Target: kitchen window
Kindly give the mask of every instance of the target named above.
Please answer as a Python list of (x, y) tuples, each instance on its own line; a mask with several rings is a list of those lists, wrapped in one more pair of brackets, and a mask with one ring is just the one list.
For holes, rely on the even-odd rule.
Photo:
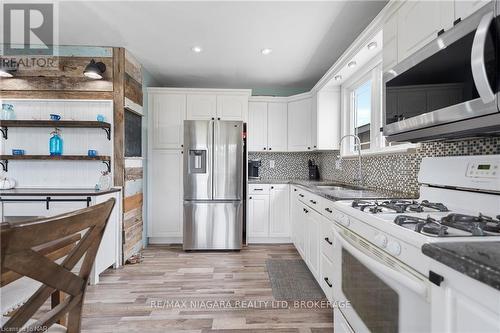
[(371, 100), (372, 88), (372, 81), (368, 80), (353, 91), (353, 127), (352, 129), (354, 134), (360, 138), (360, 145), (356, 141), (353, 147), (353, 151), (370, 149), (371, 120), (372, 106)]

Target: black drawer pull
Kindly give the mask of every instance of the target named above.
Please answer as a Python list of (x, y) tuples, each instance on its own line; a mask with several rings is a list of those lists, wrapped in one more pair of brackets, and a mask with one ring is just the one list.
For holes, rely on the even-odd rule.
[(298, 189), (294, 189), (295, 193), (297, 190)]
[(303, 194), (299, 194), (300, 197), (304, 197), (304, 195)]
[(263, 191), (263, 189), (261, 188), (254, 188), (254, 191)]
[(330, 283), (328, 277), (325, 277), (324, 280), (331, 289), (333, 285)]
[(334, 212), (329, 208), (325, 208), (325, 212), (326, 211), (330, 213)]
[(324, 239), (328, 244), (333, 245), (333, 242), (330, 241), (328, 237), (324, 238)]
[(316, 204), (317, 202), (313, 200), (310, 200), (311, 203)]
[(304, 208), (303, 208), (303, 211), (306, 213), (310, 212), (306, 209)]

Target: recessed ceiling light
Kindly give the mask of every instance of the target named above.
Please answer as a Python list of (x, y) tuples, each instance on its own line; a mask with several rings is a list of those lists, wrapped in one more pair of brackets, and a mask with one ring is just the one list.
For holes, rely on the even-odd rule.
[(350, 68), (352, 68), (356, 66), (357, 65), (356, 61), (352, 60), (354, 61), (350, 61), (347, 66)]
[(193, 52), (198, 53), (202, 52), (203, 50), (201, 46), (193, 46), (192, 49)]
[(272, 51), (273, 50), (269, 48), (265, 48), (261, 50), (261, 53), (264, 55), (269, 55)]
[(342, 80), (342, 75), (338, 75), (334, 76), (334, 79), (337, 81)]
[(376, 48), (377, 46), (377, 42), (373, 41), (374, 42), (370, 42), (367, 46), (368, 49), (371, 50)]

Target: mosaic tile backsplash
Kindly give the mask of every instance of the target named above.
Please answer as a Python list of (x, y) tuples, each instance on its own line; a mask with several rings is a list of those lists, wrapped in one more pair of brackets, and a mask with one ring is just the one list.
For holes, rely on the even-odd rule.
[[(500, 154), (500, 138), (480, 138), (443, 142), (431, 142), (421, 143), (414, 152), (409, 153), (362, 156), (363, 172), (365, 186), (376, 188), (400, 191), (409, 194), (418, 195), (418, 183), (417, 178), (420, 164), (422, 157), (444, 156), (483, 155)], [(353, 179), (357, 172), (358, 164), (357, 158), (343, 158), (341, 162), (341, 169), (337, 170), (335, 166), (338, 159), (338, 152), (316, 152), (312, 153), (249, 153), (249, 158), (258, 158), (262, 159), (261, 176), (265, 179), (308, 179), (307, 159), (314, 159), (319, 166), (320, 175), (322, 179), (347, 183), (355, 183)], [(275, 168), (271, 169), (268, 164), (270, 160), (275, 160)]]

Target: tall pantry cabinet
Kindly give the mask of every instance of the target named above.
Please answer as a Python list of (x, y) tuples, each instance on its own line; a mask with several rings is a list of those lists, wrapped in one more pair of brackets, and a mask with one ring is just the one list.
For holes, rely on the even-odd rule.
[(148, 88), (149, 102), (149, 140), (148, 189), (149, 200), (148, 209), (149, 214), (147, 235), (150, 243), (182, 243), (183, 229), (183, 125), (184, 120), (207, 120), (214, 119), (247, 121), (248, 115), (248, 99), (250, 95), (250, 90), (228, 89), (223, 90), (213, 89), (154, 88)]

